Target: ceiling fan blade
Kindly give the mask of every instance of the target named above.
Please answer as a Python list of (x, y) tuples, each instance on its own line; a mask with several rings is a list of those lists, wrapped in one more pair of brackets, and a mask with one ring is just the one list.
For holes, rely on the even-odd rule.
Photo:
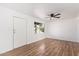
[(50, 18), (50, 15), (48, 15), (44, 18)]
[(50, 17), (46, 17), (44, 18), (48, 18)]
[(58, 14), (54, 15), (54, 17), (61, 15), (59, 12)]
[(61, 18), (59, 17), (54, 17), (57, 18)]

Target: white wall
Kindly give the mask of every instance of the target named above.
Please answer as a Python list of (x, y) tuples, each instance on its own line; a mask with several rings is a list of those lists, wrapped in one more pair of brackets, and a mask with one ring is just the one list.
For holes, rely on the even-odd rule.
[(47, 22), (47, 30), (46, 28), (47, 33), (47, 37), (51, 37), (57, 39), (71, 41), (76, 41), (77, 43), (77, 34), (76, 36), (77, 32), (76, 19), (63, 19), (59, 20), (50, 22)]
[(77, 29), (77, 40), (79, 43), (79, 19), (76, 19)]
[[(27, 39), (26, 38), (27, 42), (28, 43), (35, 42), (36, 41), (40, 39), (40, 36), (41, 37), (43, 38), (44, 37), (43, 33), (42, 36), (40, 35), (42, 34), (35, 35), (34, 32), (34, 27), (33, 29), (34, 25), (33, 22), (38, 19), (35, 18), (30, 16), (28, 16), (26, 15), (15, 11), (7, 8), (3, 7), (0, 6), (0, 53), (2, 53), (13, 49), (13, 16), (18, 16), (16, 17), (24, 18), (26, 20), (27, 26), (27, 37), (26, 35)], [(42, 20), (41, 22), (43, 22)], [(38, 38), (39, 38), (39, 39), (38, 39)]]

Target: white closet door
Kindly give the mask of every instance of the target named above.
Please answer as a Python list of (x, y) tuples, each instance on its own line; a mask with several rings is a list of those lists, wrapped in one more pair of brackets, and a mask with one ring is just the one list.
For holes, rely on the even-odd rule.
[(26, 23), (25, 19), (20, 18), (16, 17), (14, 17), (13, 21), (14, 19), (14, 31), (13, 29), (14, 33), (14, 48), (17, 48), (22, 46), (26, 44)]

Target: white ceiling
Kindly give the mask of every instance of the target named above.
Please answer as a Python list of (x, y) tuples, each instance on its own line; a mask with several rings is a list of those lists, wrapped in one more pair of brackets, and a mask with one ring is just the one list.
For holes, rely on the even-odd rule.
[(6, 7), (20, 12), (23, 13), (36, 17), (43, 18), (41, 19), (46, 19), (47, 15), (50, 13), (56, 12), (61, 13), (61, 18), (69, 19), (72, 18), (78, 18), (79, 14), (79, 4), (77, 3), (0, 3), (0, 5)]

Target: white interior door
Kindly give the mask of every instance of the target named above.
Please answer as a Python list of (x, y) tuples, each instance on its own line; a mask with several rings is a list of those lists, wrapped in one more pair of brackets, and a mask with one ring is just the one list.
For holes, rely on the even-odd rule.
[(25, 19), (16, 17), (14, 17), (13, 21), (14, 19), (14, 27), (13, 25), (14, 29), (13, 32), (14, 30), (14, 45), (13, 43), (15, 49), (16, 48), (22, 46), (26, 44), (26, 23)]

